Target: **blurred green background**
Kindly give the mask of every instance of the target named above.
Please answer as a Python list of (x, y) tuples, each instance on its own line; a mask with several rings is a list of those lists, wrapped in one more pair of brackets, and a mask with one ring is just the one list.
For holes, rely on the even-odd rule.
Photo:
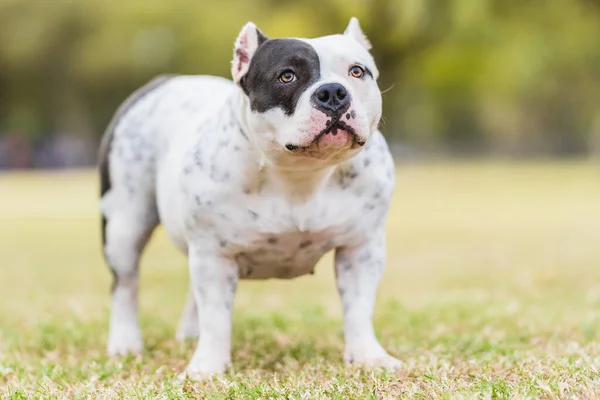
[(374, 46), (373, 52), (381, 73), (379, 84), (384, 94), (384, 121), (382, 129), (396, 150), (407, 157), (435, 155), (532, 157), (588, 155), (599, 150), (600, 131), (600, 0), (223, 0), (218, 2), (195, 0), (0, 0), (0, 167), (65, 167), (89, 165), (95, 162), (97, 143), (114, 110), (132, 91), (159, 73), (212, 74), (228, 77), (234, 39), (245, 21), (252, 20), (270, 37), (292, 36), (311, 37), (342, 32), (351, 16), (357, 16)]

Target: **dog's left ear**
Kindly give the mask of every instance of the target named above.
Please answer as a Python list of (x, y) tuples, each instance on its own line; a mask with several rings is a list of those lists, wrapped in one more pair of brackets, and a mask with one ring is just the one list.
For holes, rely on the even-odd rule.
[(373, 47), (362, 30), (359, 23), (358, 18), (352, 17), (347, 27), (344, 32), (344, 34), (353, 38), (366, 49), (369, 50)]
[(234, 55), (232, 63), (232, 76), (235, 83), (238, 84), (243, 77), (248, 71), (251, 60), (259, 46), (269, 39), (256, 27), (255, 23), (248, 22), (242, 29), (236, 40), (234, 48)]

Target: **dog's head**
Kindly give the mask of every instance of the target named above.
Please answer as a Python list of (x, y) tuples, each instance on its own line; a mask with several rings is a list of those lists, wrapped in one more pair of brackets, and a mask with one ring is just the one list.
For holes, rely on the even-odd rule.
[(245, 118), (258, 145), (269, 159), (277, 164), (294, 165), (334, 164), (356, 155), (376, 130), (381, 116), (382, 96), (376, 82), (378, 71), (373, 58), (369, 53), (370, 43), (362, 31), (356, 18), (352, 18), (344, 33), (312, 39), (285, 38), (281, 39), (269, 39), (253, 23), (246, 23), (236, 40), (232, 65), (233, 81), (240, 86), (247, 98)]

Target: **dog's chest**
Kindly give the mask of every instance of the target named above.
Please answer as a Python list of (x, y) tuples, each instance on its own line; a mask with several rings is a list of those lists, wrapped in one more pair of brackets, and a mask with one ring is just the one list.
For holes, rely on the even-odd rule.
[(215, 217), (224, 221), (217, 228), (221, 244), (237, 261), (241, 279), (290, 278), (312, 273), (315, 265), (324, 254), (337, 247), (351, 244), (359, 235), (364, 234), (362, 226), (366, 226), (370, 218), (360, 214), (364, 201), (355, 194), (332, 191), (304, 204), (291, 204), (283, 199), (275, 197), (256, 197), (248, 196), (232, 202), (230, 206), (223, 206)]
[(335, 236), (334, 232), (288, 232), (279, 234), (269, 233), (255, 236), (254, 240), (244, 249), (236, 254), (235, 258), (238, 264), (240, 279), (291, 278), (312, 273), (317, 262), (325, 253), (335, 247), (334, 240)]

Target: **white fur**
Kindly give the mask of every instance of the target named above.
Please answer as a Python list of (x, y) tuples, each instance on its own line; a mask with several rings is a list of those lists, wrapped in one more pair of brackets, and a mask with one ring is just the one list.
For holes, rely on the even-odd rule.
[(371, 50), (372, 46), (370, 42), (362, 30), (359, 23), (358, 18), (352, 17), (343, 35), (348, 35), (354, 39), (363, 47), (367, 50)]
[[(387, 145), (377, 126), (381, 112), (381, 96), (374, 79), (357, 80), (348, 75), (349, 66), (358, 62), (376, 71), (374, 62), (364, 45), (345, 34), (307, 40), (316, 49), (321, 63), (321, 79), (303, 95), (294, 115), (288, 118), (277, 108), (263, 114), (251, 112), (246, 95), (231, 81), (210, 77), (177, 77), (150, 93), (131, 108), (117, 125), (109, 158), (112, 186), (102, 200), (102, 208), (108, 222), (106, 251), (108, 260), (119, 277), (114, 294), (108, 349), (112, 353), (139, 352), (142, 346), (137, 320), (137, 267), (141, 250), (159, 219), (171, 239), (189, 258), (191, 291), (178, 332), (178, 338), (199, 336), (198, 346), (186, 371), (194, 378), (225, 371), (231, 360), (231, 311), (238, 279), (291, 278), (312, 272), (317, 261), (328, 251), (335, 250), (337, 283), (344, 307), (345, 360), (350, 363), (397, 368), (400, 362), (388, 355), (376, 339), (371, 321), (377, 288), (385, 263), (385, 241), (384, 224), (394, 185), (394, 164)], [(366, 141), (365, 147), (317, 149), (312, 156), (298, 157), (285, 150), (285, 141), (300, 140), (315, 134), (314, 111), (307, 98), (316, 86), (326, 82), (343, 82), (352, 96), (352, 108), (357, 114), (355, 125)], [(246, 25), (246, 49), (252, 49), (252, 25)]]

